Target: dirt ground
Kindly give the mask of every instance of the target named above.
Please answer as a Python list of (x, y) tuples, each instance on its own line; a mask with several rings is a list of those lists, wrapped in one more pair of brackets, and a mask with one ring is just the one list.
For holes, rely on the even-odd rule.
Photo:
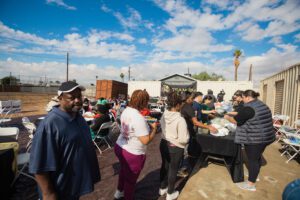
[[(185, 200), (214, 199), (219, 200), (246, 200), (251, 199), (278, 200), (282, 199), (281, 196), (286, 185), (290, 182), (300, 177), (300, 167), (298, 161), (292, 160), (288, 163), (284, 162), (288, 159), (284, 156), (281, 157), (279, 150), (282, 146), (278, 143), (273, 143), (272, 145), (268, 146), (264, 154), (267, 164), (261, 168), (259, 176), (260, 180), (256, 185), (257, 191), (255, 192), (241, 190), (233, 183), (227, 170), (224, 166), (214, 164), (210, 164), (207, 168), (200, 169), (198, 173), (191, 177), (180, 194), (179, 200)], [(245, 167), (245, 172), (247, 172)], [(245, 178), (247, 180), (246, 175)]]
[(12, 118), (15, 118), (27, 116), (45, 115), (46, 113), (46, 109), (45, 111), (46, 106), (51, 99), (51, 98), (55, 96), (55, 94), (43, 94), (39, 93), (19, 92), (0, 92), (0, 100), (21, 100), (21, 113), (10, 114)]

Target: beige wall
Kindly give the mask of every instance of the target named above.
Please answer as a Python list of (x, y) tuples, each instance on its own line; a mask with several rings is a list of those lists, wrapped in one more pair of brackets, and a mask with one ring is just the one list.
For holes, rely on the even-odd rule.
[[(285, 70), (272, 76), (261, 81), (260, 86), (260, 91), (262, 101), (264, 94), (267, 102), (265, 102), (269, 107), (274, 115), (275, 103), (276, 87), (276, 82), (279, 81), (284, 80), (283, 100), (282, 105), (282, 109), (281, 114), (288, 115), (290, 118), (288, 124), (291, 125), (293, 124), (295, 120), (299, 119), (300, 113), (299, 114), (300, 87), (300, 63), (296, 64)], [(265, 95), (263, 89), (264, 85), (266, 89), (267, 87), (267, 91)]]
[(159, 97), (161, 94), (161, 81), (129, 81), (128, 84), (128, 93), (130, 97), (131, 95), (135, 90), (140, 89), (146, 89), (146, 90), (152, 98), (153, 97)]
[(85, 88), (87, 89), (83, 92), (83, 96), (84, 96), (90, 99), (95, 99), (96, 95), (96, 86), (89, 86)]
[(249, 81), (197, 81), (197, 91), (199, 91), (203, 93), (204, 95), (207, 94), (207, 90), (210, 89), (212, 90), (214, 95), (217, 97), (217, 94), (223, 89), (225, 92), (224, 100), (227, 101), (231, 100), (232, 97), (236, 90), (242, 90), (253, 89), (253, 82)]

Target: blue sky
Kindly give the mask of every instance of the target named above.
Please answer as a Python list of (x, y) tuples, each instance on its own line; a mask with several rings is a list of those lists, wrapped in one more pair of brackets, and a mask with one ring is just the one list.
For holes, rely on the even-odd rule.
[(94, 83), (96, 75), (102, 79), (111, 79), (120, 80), (119, 76), (121, 72), (125, 73), (125, 81), (129, 65), (132, 71), (131, 75), (136, 80), (157, 80), (174, 73), (185, 74), (188, 67), (193, 75), (202, 71), (215, 72), (222, 75), (228, 80), (233, 80), (233, 59), (232, 54), (235, 49), (241, 49), (243, 53), (239, 70), (238, 80), (247, 80), (250, 64), (254, 67), (254, 79), (257, 84), (259, 80), (300, 62), (300, 1), (296, 0), (281, 1), (277, 0), (262, 1), (252, 0), (242, 1), (222, 0), (185, 1), (141, 0), (88, 0), (84, 1), (74, 0), (34, 0), (28, 1), (0, 0), (0, 77), (6, 76), (10, 73), (25, 79), (29, 77), (48, 77), (61, 80), (65, 79), (66, 63), (66, 51), (70, 56), (70, 77), (84, 84)]

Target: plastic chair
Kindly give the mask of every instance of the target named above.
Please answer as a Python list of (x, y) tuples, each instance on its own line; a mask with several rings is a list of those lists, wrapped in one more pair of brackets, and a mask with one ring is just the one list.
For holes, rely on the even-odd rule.
[(26, 129), (29, 134), (29, 138), (30, 138), (26, 146), (27, 152), (29, 152), (30, 151), (32, 142), (33, 136), (36, 130), (36, 125), (29, 120), (28, 117), (23, 117), (22, 119), (22, 123), (23, 125)]
[[(275, 115), (271, 118), (273, 118), (273, 126), (276, 131), (275, 135), (278, 136), (280, 132), (279, 130), (283, 125), (284, 127), (289, 119), (289, 116), (283, 115)], [(282, 125), (281, 123), (277, 123), (279, 122), (282, 121)]]
[[(290, 134), (299, 134), (300, 136), (300, 120), (296, 120), (293, 124), (292, 126), (287, 126), (285, 125), (280, 127), (280, 129), (278, 131), (282, 134), (278, 135), (278, 139), (277, 142), (281, 141), (282, 139), (287, 138), (287, 135)], [(294, 127), (296, 128), (293, 128)]]
[(283, 149), (285, 149), (285, 151), (280, 155), (282, 156), (286, 154), (290, 157), (289, 158), (286, 162), (287, 163), (298, 155), (300, 155), (300, 136), (296, 134), (289, 134), (288, 133), (287, 138), (283, 139), (283, 143), (284, 143)]
[[(109, 133), (104, 135), (101, 134), (101, 131), (105, 129), (111, 129), (113, 124), (112, 122), (106, 122), (101, 125), (99, 129), (95, 135), (94, 140), (93, 138), (93, 142), (99, 151), (100, 154), (106, 150), (111, 149), (111, 145), (108, 142), (106, 138), (107, 136), (108, 138)], [(102, 151), (100, 148), (100, 144), (103, 140), (108, 146), (107, 148)], [(96, 140), (99, 140), (99, 146), (96, 141)]]
[(5, 110), (2, 110), (0, 121), (0, 124), (4, 123), (9, 122), (12, 120), (9, 116), (9, 115), (11, 112), (11, 110), (9, 110), (5, 112)]

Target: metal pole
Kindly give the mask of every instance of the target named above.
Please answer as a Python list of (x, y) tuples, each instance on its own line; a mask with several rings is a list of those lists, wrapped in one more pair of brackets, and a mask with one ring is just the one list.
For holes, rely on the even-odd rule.
[(68, 78), (69, 68), (68, 70), (69, 66), (69, 54), (67, 51), (67, 68), (66, 77), (66, 81), (68, 81), (69, 77)]
[(251, 63), (249, 70), (249, 81), (252, 81), (252, 65)]
[(128, 75), (129, 73), (128, 78), (129, 82), (130, 81), (130, 77), (131, 79), (130, 74), (131, 72), (130, 71), (131, 67), (129, 65)]

